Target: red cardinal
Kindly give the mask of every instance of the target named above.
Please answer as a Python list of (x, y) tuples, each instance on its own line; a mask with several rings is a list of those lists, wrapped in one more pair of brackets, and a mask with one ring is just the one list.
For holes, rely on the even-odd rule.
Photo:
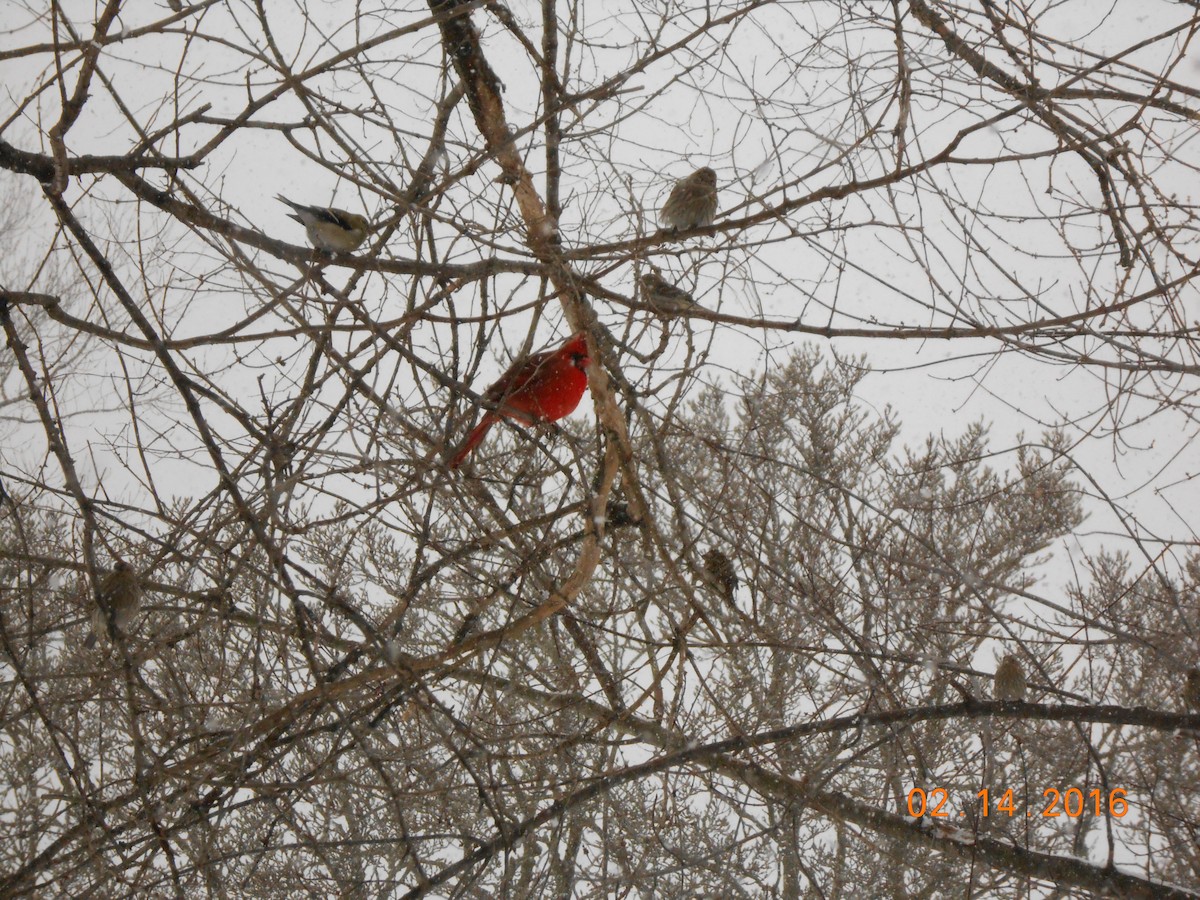
[(489, 409), (450, 461), (449, 468), (456, 469), (483, 439), (494, 424), (505, 417), (524, 425), (555, 421), (569, 415), (577, 406), (587, 386), (588, 351), (585, 334), (581, 332), (572, 336), (557, 350), (541, 352), (516, 362), (485, 392), (484, 399), (497, 405), (496, 409)]

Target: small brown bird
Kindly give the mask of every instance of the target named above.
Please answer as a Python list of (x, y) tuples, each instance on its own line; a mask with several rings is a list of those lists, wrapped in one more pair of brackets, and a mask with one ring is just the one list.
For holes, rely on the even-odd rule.
[(291, 474), (292, 468), (292, 462), (298, 450), (298, 443), (293, 440), (281, 440), (278, 435), (270, 434), (267, 438), (267, 462), (273, 475), (277, 479), (281, 479)]
[(643, 273), (639, 280), (639, 295), (643, 303), (660, 315), (671, 316), (683, 314), (697, 305), (691, 294), (664, 279), (657, 271), (651, 269)]
[(123, 560), (117, 560), (112, 570), (101, 582), (99, 589), (99, 604), (92, 614), (93, 635), (87, 642), (87, 646), (93, 646), (96, 639), (103, 634), (114, 640), (119, 635), (127, 635), (141, 607), (142, 589), (139, 577), (135, 569)]
[(1185, 674), (1185, 684), (1183, 694), (1183, 698), (1187, 707), (1194, 711), (1200, 712), (1200, 668), (1192, 667)]
[(739, 581), (737, 573), (733, 563), (725, 553), (715, 547), (706, 552), (703, 558), (704, 570), (712, 583), (716, 587), (727, 602), (733, 604)]
[(606, 508), (606, 523), (609, 530), (614, 530), (639, 524), (638, 520), (634, 519), (629, 509), (629, 505), (626, 501), (609, 499)]
[(1007, 654), (1001, 659), (996, 668), (994, 678), (994, 698), (1001, 701), (1023, 701), (1026, 695), (1027, 685), (1026, 677), (1018, 658), (1012, 654)]
[(660, 212), (659, 218), (663, 225), (674, 230), (685, 230), (708, 225), (713, 222), (717, 209), (717, 177), (715, 171), (708, 167), (703, 167), (676, 182)]
[(314, 248), (330, 252), (352, 252), (366, 240), (370, 230), (370, 223), (364, 216), (336, 208), (308, 206), (295, 203), (278, 194), (276, 198), (295, 210), (289, 217), (305, 226), (308, 239)]

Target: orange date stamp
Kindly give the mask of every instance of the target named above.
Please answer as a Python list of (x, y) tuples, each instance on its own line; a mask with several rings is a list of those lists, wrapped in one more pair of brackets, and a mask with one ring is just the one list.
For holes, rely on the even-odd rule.
[[(1027, 817), (1055, 818), (1059, 817), (1078, 818), (1084, 815), (1123, 817), (1129, 812), (1125, 789), (1112, 789), (1105, 794), (1099, 787), (1085, 793), (1081, 788), (1071, 787), (1064, 790), (1049, 787), (1042, 792), (1043, 804), (1039, 814), (1036, 807), (1024, 806), (1019, 808), (1012, 789), (1007, 789), (997, 796), (986, 788), (975, 793), (976, 804), (982, 816), (1003, 815), (1011, 818), (1023, 808)], [(945, 808), (950, 796), (948, 789), (938, 787), (928, 791), (916, 787), (908, 792), (907, 807), (908, 815), (914, 818), (952, 818), (953, 812)], [(958, 815), (966, 816), (965, 810)]]

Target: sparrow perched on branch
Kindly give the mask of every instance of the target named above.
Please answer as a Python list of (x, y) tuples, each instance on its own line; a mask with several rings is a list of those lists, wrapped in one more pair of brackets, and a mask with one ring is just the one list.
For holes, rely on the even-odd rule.
[(662, 224), (674, 230), (685, 230), (708, 225), (713, 222), (717, 209), (717, 177), (715, 171), (708, 167), (702, 167), (688, 176), (677, 181), (660, 211), (659, 217)]
[(648, 270), (639, 277), (639, 294), (642, 302), (657, 313), (670, 316), (681, 315), (697, 305), (691, 294), (664, 279), (657, 271)]
[(497, 406), (487, 410), (481, 420), (450, 460), (449, 468), (457, 468), (483, 439), (494, 424), (505, 417), (523, 425), (555, 421), (570, 414), (577, 406), (587, 387), (587, 367), (590, 361), (585, 333), (572, 335), (559, 349), (540, 352), (514, 363), (484, 394), (485, 399)]
[(1185, 684), (1183, 694), (1185, 705), (1194, 711), (1200, 712), (1200, 668), (1192, 667), (1185, 674)]
[(308, 239), (314, 248), (329, 252), (352, 252), (366, 240), (370, 230), (370, 223), (364, 216), (336, 208), (308, 206), (295, 203), (278, 194), (276, 198), (295, 210), (289, 217), (305, 226)]
[(993, 694), (996, 700), (1005, 701), (1023, 701), (1026, 695), (1027, 685), (1026, 677), (1018, 658), (1012, 654), (1007, 654), (1000, 661), (995, 669)]
[(733, 604), (739, 581), (734, 564), (726, 554), (717, 548), (712, 548), (706, 552), (703, 558), (703, 563), (705, 572), (714, 586), (728, 603)]
[(92, 625), (93, 633), (86, 646), (93, 646), (97, 638), (103, 634), (114, 640), (120, 635), (127, 635), (141, 607), (142, 591), (140, 579), (135, 569), (123, 560), (117, 560), (111, 572), (103, 578), (99, 586), (98, 597), (99, 604), (92, 614)]

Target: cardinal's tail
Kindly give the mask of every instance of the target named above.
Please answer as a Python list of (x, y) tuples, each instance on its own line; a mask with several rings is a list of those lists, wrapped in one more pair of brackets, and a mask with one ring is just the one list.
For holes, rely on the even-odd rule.
[(497, 419), (493, 414), (488, 413), (471, 432), (467, 438), (456, 452), (448, 464), (450, 469), (457, 469), (471, 452), (480, 444)]

